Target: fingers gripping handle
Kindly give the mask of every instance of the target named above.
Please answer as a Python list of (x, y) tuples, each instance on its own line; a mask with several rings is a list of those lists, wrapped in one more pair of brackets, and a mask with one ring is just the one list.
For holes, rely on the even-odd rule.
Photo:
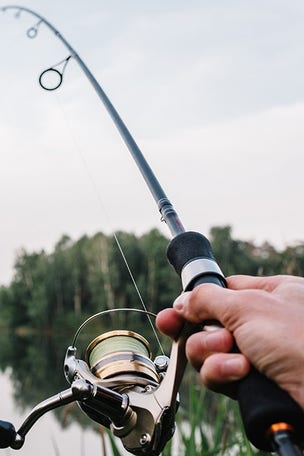
[[(300, 407), (290, 396), (273, 382), (252, 368), (249, 374), (237, 384), (237, 397), (247, 437), (260, 450), (273, 451), (269, 430), (273, 424), (284, 422), (292, 426), (297, 442), (304, 441), (304, 412)], [(184, 232), (172, 239), (168, 247), (167, 255), (168, 259), (182, 279), (184, 291), (189, 291), (203, 283), (213, 283), (226, 288), (226, 281), (216, 262), (208, 239), (199, 233), (193, 232)], [(240, 351), (236, 347), (234, 351)]]

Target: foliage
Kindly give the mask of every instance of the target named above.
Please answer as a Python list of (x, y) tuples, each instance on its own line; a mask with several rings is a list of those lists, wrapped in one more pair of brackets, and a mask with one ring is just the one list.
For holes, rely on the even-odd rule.
[[(22, 249), (15, 261), (15, 274), (9, 287), (0, 287), (0, 297), (1, 320), (13, 328), (28, 327), (49, 329), (61, 326), (75, 327), (83, 318), (101, 310), (125, 307), (142, 307), (120, 251), (113, 236), (107, 236), (102, 233), (98, 233), (90, 238), (85, 236), (74, 242), (67, 236), (63, 236), (56, 245), (52, 253), (47, 254), (43, 251), (31, 254)], [(180, 287), (178, 279), (166, 260), (165, 252), (168, 240), (155, 229), (140, 237), (122, 232), (116, 233), (133, 275), (149, 310), (156, 312), (162, 308), (170, 305), (175, 296), (179, 293)]]
[[(69, 326), (74, 328), (85, 317), (101, 310), (123, 307), (140, 307), (141, 304), (115, 239), (118, 238), (142, 296), (149, 310), (157, 313), (160, 309), (170, 306), (173, 300), (180, 292), (180, 281), (166, 260), (166, 251), (168, 240), (158, 230), (154, 229), (138, 237), (131, 233), (119, 232), (114, 236), (98, 233), (91, 237), (85, 236), (74, 242), (65, 234), (56, 244), (53, 252), (48, 255), (45, 251), (28, 253), (23, 249), (16, 258), (14, 276), (9, 287), (0, 287), (0, 324), (14, 328), (28, 326), (49, 329), (60, 326)], [(304, 275), (304, 243), (288, 247), (280, 253), (268, 243), (258, 246), (251, 242), (233, 239), (230, 226), (212, 227), (210, 234), (210, 239), (216, 258), (226, 276), (237, 273), (257, 275), (286, 273)]]

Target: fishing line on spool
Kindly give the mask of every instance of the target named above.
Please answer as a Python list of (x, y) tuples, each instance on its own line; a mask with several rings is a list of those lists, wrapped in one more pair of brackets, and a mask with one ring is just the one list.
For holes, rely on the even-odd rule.
[[(152, 351), (149, 342), (140, 334), (132, 330), (124, 329), (103, 332), (90, 341), (85, 351), (85, 361), (94, 376), (106, 382), (110, 382), (112, 387), (121, 392), (132, 385), (146, 385), (147, 381), (156, 386), (160, 383), (160, 374), (163, 368), (166, 368), (168, 364), (168, 358), (163, 354), (156, 357), (154, 361), (152, 359)], [(156, 314), (141, 309), (131, 308), (118, 308), (101, 311), (91, 316), (84, 321), (75, 332), (71, 348), (76, 350), (76, 344), (81, 333), (88, 324), (99, 317), (118, 312), (133, 312), (148, 315), (155, 318)]]

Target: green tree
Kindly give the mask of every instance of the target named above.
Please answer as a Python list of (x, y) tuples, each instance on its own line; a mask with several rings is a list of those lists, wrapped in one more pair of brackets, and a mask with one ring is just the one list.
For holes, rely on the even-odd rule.
[(41, 327), (49, 324), (49, 318), (46, 292), (45, 287), (46, 282), (47, 262), (48, 260), (45, 252), (29, 254), (23, 250), (19, 254), (15, 263), (15, 275), (10, 288), (10, 292), (7, 291), (8, 299), (7, 303), (10, 307), (10, 324), (13, 326), (22, 326), (34, 321), (36, 326)]
[(234, 274), (257, 274), (259, 269), (260, 263), (258, 258), (253, 253), (253, 247), (251, 243), (233, 239), (231, 233), (232, 231), (231, 226), (227, 226), (219, 227), (217, 226), (210, 229), (210, 239), (215, 256), (224, 274), (227, 276)]
[(144, 262), (143, 260), (144, 267), (141, 275), (142, 287), (144, 290), (145, 299), (148, 304), (147, 307), (151, 310), (156, 313), (161, 309), (171, 306), (173, 301), (181, 291), (181, 283), (176, 273), (170, 265), (166, 257), (166, 251), (168, 244), (168, 239), (163, 236), (157, 229), (153, 229), (142, 236), (139, 240), (140, 245), (143, 255)]
[[(171, 306), (173, 300), (181, 291), (180, 279), (167, 261), (166, 254), (168, 239), (155, 228), (139, 237), (132, 233), (120, 232), (109, 236), (99, 232), (92, 237), (84, 236), (74, 242), (68, 235), (62, 236), (49, 255), (43, 251), (30, 253), (24, 250), (20, 251), (15, 262), (15, 273), (10, 285), (0, 289), (0, 299), (1, 321), (10, 327), (31, 326), (35, 328), (74, 327), (82, 320), (93, 313), (106, 309), (123, 308), (141, 308), (141, 301), (134, 286), (133, 277), (148, 309), (156, 313), (162, 308)], [(210, 230), (210, 240), (216, 258), (225, 275), (238, 274), (266, 275), (283, 273), (304, 275), (304, 244), (300, 242), (296, 245), (286, 247), (281, 253), (268, 243), (258, 246), (251, 242), (233, 239), (231, 226), (216, 226)]]

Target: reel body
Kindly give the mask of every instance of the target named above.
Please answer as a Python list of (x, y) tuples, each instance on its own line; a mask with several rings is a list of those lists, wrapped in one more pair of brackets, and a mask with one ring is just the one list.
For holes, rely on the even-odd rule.
[(101, 334), (92, 341), (86, 349), (85, 360), (77, 359), (75, 347), (68, 347), (64, 365), (64, 371), (68, 382), (73, 386), (74, 382), (80, 380), (88, 382), (93, 385), (94, 391), (93, 396), (85, 400), (78, 401), (80, 408), (92, 419), (100, 424), (109, 428), (115, 436), (119, 437), (127, 450), (136, 455), (146, 454), (157, 455), (161, 452), (165, 444), (173, 435), (175, 428), (175, 414), (177, 407), (177, 400), (175, 396), (173, 408), (171, 402), (171, 396), (164, 392), (162, 387), (170, 361), (165, 355), (157, 356), (153, 362), (149, 344), (146, 339), (137, 333), (125, 330), (117, 330)]

